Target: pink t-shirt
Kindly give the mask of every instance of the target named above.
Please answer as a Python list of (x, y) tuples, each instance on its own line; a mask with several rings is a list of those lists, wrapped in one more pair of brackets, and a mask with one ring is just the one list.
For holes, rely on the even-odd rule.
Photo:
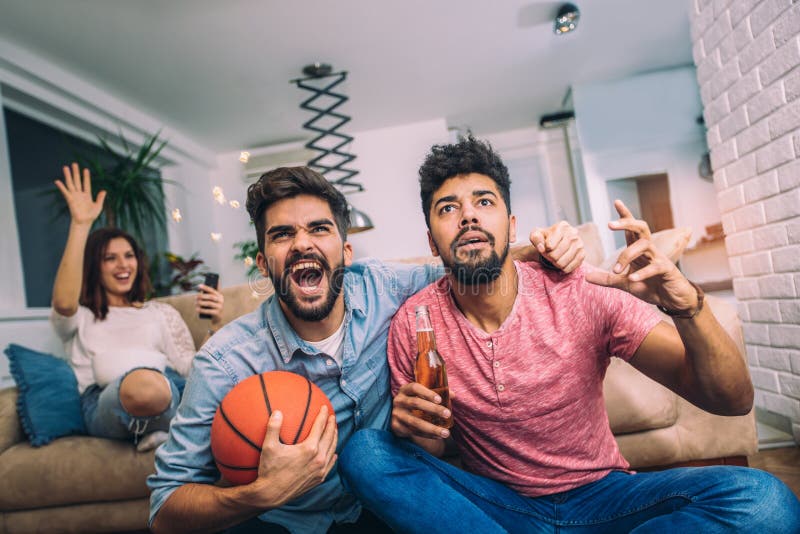
[(415, 306), (428, 304), (439, 351), (447, 364), (449, 386), (455, 397), (452, 402), (455, 424), (452, 434), (466, 470), (504, 483), (521, 494), (532, 497), (566, 491), (601, 478), (611, 471), (630, 467), (622, 457), (610, 429), (602, 395), (602, 382), (612, 354), (628, 361), (660, 318), (653, 307), (622, 291), (592, 285), (584, 280), (585, 267), (568, 275), (543, 269), (536, 263), (515, 263), (519, 278), (518, 295), (510, 314), (496, 332), (488, 334), (469, 322), (457, 308), (450, 293), (450, 282), (446, 276), (410, 298), (395, 315), (389, 333), (388, 354), (393, 395), (405, 383), (413, 381), (416, 352)]

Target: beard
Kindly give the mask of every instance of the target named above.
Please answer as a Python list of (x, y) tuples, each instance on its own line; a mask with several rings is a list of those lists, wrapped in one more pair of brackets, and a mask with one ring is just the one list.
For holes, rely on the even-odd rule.
[[(474, 226), (463, 228), (451, 243), (450, 248), (452, 261), (443, 263), (461, 285), (470, 286), (476, 286), (490, 283), (497, 279), (501, 273), (503, 265), (508, 255), (509, 249), (509, 243), (507, 237), (505, 246), (499, 255), (494, 249), (495, 239), (493, 235), (478, 227)], [(458, 259), (457, 244), (461, 237), (469, 231), (479, 231), (485, 235), (492, 250), (488, 256), (481, 259), (482, 250), (469, 250), (465, 259)]]
[[(344, 261), (332, 268), (323, 257), (313, 254), (298, 255), (290, 258), (282, 274), (270, 272), (270, 277), (278, 297), (287, 307), (294, 316), (301, 320), (309, 322), (316, 322), (325, 319), (331, 312), (342, 290), (345, 270)], [(321, 298), (322, 302), (315, 304), (308, 303), (293, 290), (290, 269), (291, 265), (302, 260), (311, 260), (319, 262), (322, 268), (322, 276), (327, 278), (329, 282), (326, 294)]]

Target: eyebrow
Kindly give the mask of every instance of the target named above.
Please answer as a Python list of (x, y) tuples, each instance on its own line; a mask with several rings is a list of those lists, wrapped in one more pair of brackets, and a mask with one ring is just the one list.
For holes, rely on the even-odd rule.
[[(497, 197), (496, 193), (490, 190), (476, 190), (471, 193), (474, 198), (480, 197), (486, 195), (490, 195), (496, 198)], [(454, 195), (449, 195), (439, 199), (435, 202), (434, 207), (438, 206), (441, 203), (452, 202), (457, 200), (457, 197)]]
[[(294, 231), (295, 226), (291, 225), (277, 225), (269, 228), (266, 232), (267, 235), (271, 235), (276, 233), (283, 232)], [(332, 226), (334, 223), (330, 219), (325, 218), (312, 221), (307, 224), (308, 228), (314, 228), (328, 225)]]

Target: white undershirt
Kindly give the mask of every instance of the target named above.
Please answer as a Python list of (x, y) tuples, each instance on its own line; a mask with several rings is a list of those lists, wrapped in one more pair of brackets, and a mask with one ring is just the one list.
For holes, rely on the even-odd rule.
[(329, 337), (319, 341), (306, 341), (319, 352), (327, 355), (334, 359), (340, 368), (341, 368), (343, 361), (344, 325), (344, 318), (336, 331)]

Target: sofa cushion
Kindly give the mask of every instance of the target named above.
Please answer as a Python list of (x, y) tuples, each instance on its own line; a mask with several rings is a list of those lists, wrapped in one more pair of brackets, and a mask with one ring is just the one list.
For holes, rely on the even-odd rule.
[(69, 365), (65, 360), (16, 345), (11, 343), (4, 351), (9, 360), (11, 374), (16, 382), (18, 390), (17, 406), (19, 418), (25, 433), (33, 446), (40, 446), (50, 443), (53, 439), (74, 434), (85, 434), (86, 430), (81, 411), (80, 398), (74, 373)]
[(649, 378), (621, 359), (612, 358), (603, 383), (605, 403), (611, 429), (615, 435), (668, 427), (674, 424), (678, 418), (677, 397), (673, 392)]
[[(222, 320), (223, 324), (254, 310), (273, 293), (272, 285), (268, 278), (261, 278), (250, 283), (227, 287), (220, 290), (224, 297)], [(157, 299), (171, 305), (179, 312), (189, 328), (197, 349), (202, 342), (210, 325), (210, 320), (199, 318), (196, 309), (196, 292), (159, 298)]]
[(1, 454), (0, 459), (0, 510), (15, 510), (40, 508), (70, 504), (133, 499), (149, 496), (145, 478), (154, 471), (154, 450), (139, 454), (132, 443), (85, 436), (70, 436), (55, 441), (46, 447), (33, 448), (26, 442), (18, 443)]

